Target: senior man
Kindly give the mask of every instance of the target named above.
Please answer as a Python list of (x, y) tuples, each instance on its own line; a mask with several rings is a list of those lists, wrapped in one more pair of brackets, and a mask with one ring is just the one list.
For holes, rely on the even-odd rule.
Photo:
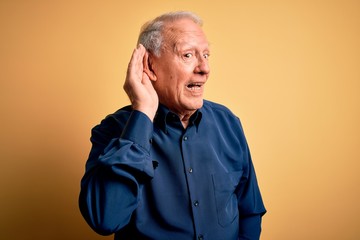
[(128, 68), (124, 89), (131, 102), (131, 106), (127, 106), (106, 117), (101, 123), (93, 128), (91, 137), (92, 147), (86, 166), (86, 171), (81, 183), (79, 202), (80, 209), (88, 224), (98, 233), (104, 235), (115, 233), (115, 239), (131, 240), (154, 239), (182, 240), (193, 239), (215, 240), (260, 239), (262, 215), (266, 212), (259, 189), (249, 150), (240, 121), (230, 110), (223, 106), (203, 99), (204, 88), (210, 72), (208, 60), (210, 53), (209, 44), (201, 27), (203, 23), (198, 16), (190, 12), (172, 12), (161, 15), (143, 26), (139, 35), (138, 46), (133, 52)]

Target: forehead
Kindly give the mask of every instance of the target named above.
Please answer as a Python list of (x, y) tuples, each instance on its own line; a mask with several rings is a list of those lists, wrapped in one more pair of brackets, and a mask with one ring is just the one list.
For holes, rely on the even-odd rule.
[(165, 25), (164, 34), (164, 42), (167, 47), (180, 47), (189, 45), (195, 47), (208, 48), (208, 42), (206, 36), (201, 27), (190, 19), (181, 19), (174, 22)]

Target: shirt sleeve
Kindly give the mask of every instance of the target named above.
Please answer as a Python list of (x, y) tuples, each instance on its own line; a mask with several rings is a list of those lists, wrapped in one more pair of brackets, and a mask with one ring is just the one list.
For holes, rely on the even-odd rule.
[(149, 141), (152, 135), (153, 129), (153, 125), (150, 119), (144, 114), (138, 111), (132, 111), (127, 121), (122, 121), (113, 117), (107, 118), (99, 125), (92, 130), (92, 138), (91, 136), (92, 148), (86, 166), (86, 171), (84, 176), (81, 181), (81, 187), (79, 199), (79, 205), (81, 212), (88, 223), (97, 233), (104, 235), (109, 235), (121, 229), (129, 223), (132, 213), (137, 207), (139, 199), (139, 193), (143, 184), (152, 178), (154, 174), (153, 164), (149, 154), (150, 145)]
[(261, 215), (251, 215), (253, 216), (248, 216), (240, 218), (239, 231), (239, 236), (238, 240), (258, 240), (260, 239), (261, 227), (261, 222), (262, 220)]
[(256, 178), (255, 171), (250, 158), (248, 173), (247, 177), (240, 182), (240, 192), (238, 196), (239, 220), (239, 240), (257, 240), (260, 238), (261, 230), (261, 223), (262, 217), (266, 212)]
[(242, 143), (244, 162), (244, 172), (237, 189), (239, 216), (239, 240), (257, 240), (260, 238), (261, 228), (261, 223), (262, 217), (266, 212), (259, 187), (249, 148), (244, 135), (242, 131)]

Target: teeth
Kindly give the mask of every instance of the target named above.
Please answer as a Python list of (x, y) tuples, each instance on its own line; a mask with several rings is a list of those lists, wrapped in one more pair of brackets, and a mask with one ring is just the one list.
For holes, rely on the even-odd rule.
[(194, 90), (199, 89), (202, 87), (198, 85), (193, 85), (188, 87), (190, 90)]
[(201, 84), (197, 83), (193, 83), (188, 85), (189, 88), (198, 87), (198, 88), (202, 86)]

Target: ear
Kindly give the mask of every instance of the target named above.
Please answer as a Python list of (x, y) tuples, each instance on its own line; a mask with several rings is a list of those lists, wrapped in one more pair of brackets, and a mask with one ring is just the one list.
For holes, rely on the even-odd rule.
[(156, 81), (157, 79), (157, 77), (152, 67), (152, 62), (151, 60), (152, 56), (148, 53), (150, 52), (146, 51), (143, 60), (143, 70), (148, 76), (151, 81)]

